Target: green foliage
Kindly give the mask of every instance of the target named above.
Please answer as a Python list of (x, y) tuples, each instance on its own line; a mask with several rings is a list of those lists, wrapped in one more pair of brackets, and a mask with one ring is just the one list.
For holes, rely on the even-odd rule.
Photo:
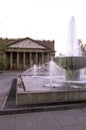
[(84, 46), (82, 43), (80, 47), (81, 53), (82, 56), (86, 56), (86, 43)]
[(4, 70), (6, 67), (7, 59), (2, 56), (0, 56), (0, 70)]
[(4, 58), (2, 57), (0, 57), (0, 70), (3, 70), (4, 68)]
[(1, 38), (0, 39), (0, 49), (5, 49), (6, 45), (4, 40)]
[[(6, 59), (2, 56), (4, 55), (0, 55), (0, 70), (3, 70), (5, 66), (6, 62)], [(0, 39), (0, 51), (5, 50), (6, 49), (6, 45), (4, 40), (1, 38)]]

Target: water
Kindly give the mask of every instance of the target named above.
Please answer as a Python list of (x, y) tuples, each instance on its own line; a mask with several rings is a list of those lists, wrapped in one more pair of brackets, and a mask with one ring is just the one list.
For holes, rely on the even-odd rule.
[(50, 84), (52, 87), (53, 77), (54, 66), (54, 62), (52, 61), (50, 61), (49, 69), (50, 77)]
[(60, 75), (61, 74), (62, 76), (63, 71), (64, 73), (63, 69), (59, 68), (61, 67), (59, 66), (52, 60), (51, 61), (46, 63), (41, 66), (38, 66), (34, 64), (33, 67), (29, 68), (22, 73), (20, 74), (23, 76), (40, 76), (38, 77), (44, 76), (48, 76), (49, 78), (55, 76)]
[[(59, 68), (51, 58), (51, 60), (49, 64), (49, 70), (50, 82), (50, 86), (56, 86), (57, 85), (53, 83), (53, 80), (54, 76), (58, 75), (57, 69), (60, 69), (60, 66)], [(53, 84), (54, 84), (55, 85), (53, 85)]]
[[(83, 72), (83, 77), (81, 74), (81, 79), (79, 81), (73, 80), (66, 80), (65, 77), (64, 69), (58, 67), (53, 60), (49, 62), (39, 67), (39, 66), (34, 65), (32, 68), (28, 69), (28, 73), (24, 74), (26, 73), (22, 73), (22, 75), (21, 76), (25, 86), (27, 92), (28, 91), (32, 90), (39, 91), (50, 90), (51, 92), (52, 88), (60, 88), (65, 87), (65, 88), (69, 87), (78, 88), (79, 85), (79, 88), (85, 86), (86, 86), (86, 79), (84, 74)], [(40, 75), (39, 73), (40, 70)], [(25, 72), (27, 72), (26, 70)]]
[(69, 23), (68, 33), (68, 37), (67, 48), (66, 55), (69, 56), (80, 56), (80, 46), (78, 42), (77, 36), (76, 25), (74, 16), (72, 16)]
[[(33, 82), (34, 80), (35, 84), (33, 86), (37, 83), (37, 86), (39, 86), (39, 84), (45, 87), (55, 87), (62, 86), (63, 81), (64, 83), (64, 84), (68, 82), (69, 83), (71, 84), (71, 82), (75, 84), (77, 84), (77, 81), (81, 81), (80, 77), (83, 77), (80, 74), (79, 69), (81, 69), (81, 65), (83, 69), (83, 65), (81, 64), (79, 64), (82, 59), (82, 57), (80, 55), (80, 45), (78, 43), (77, 38), (76, 27), (75, 20), (74, 16), (72, 16), (69, 23), (68, 41), (67, 46), (67, 52), (65, 57), (61, 57), (61, 60), (59, 57), (62, 66), (65, 70), (65, 74), (64, 76), (64, 72), (62, 68), (59, 69), (59, 68), (53, 60), (52, 56), (51, 59), (51, 61), (42, 65), (43, 66), (38, 66), (34, 65), (30, 70), (32, 71), (28, 71), (28, 75), (32, 75), (32, 78), (30, 78), (31, 82)], [(59, 74), (61, 74), (60, 72), (62, 71), (62, 75)], [(85, 61), (84, 64), (86, 64)], [(64, 66), (65, 64), (66, 68)], [(67, 85), (71, 86), (69, 84)], [(78, 66), (78, 70), (77, 68)], [(32, 74), (30, 73), (32, 72)], [(64, 77), (66, 78), (63, 78)]]
[(36, 64), (34, 64), (33, 69), (33, 76), (37, 76), (38, 74), (38, 69)]
[[(38, 66), (34, 64), (33, 67), (30, 68), (23, 72), (21, 75), (23, 78), (25, 84), (28, 85), (28, 83), (31, 83), (31, 86), (36, 86), (34, 85), (39, 86), (40, 86), (40, 88), (44, 86), (45, 87), (56, 87), (60, 86), (61, 82), (64, 78), (64, 70), (62, 69), (58, 66), (56, 64), (52, 59), (51, 61), (46, 63), (41, 66)], [(30, 84), (29, 85), (30, 87)]]

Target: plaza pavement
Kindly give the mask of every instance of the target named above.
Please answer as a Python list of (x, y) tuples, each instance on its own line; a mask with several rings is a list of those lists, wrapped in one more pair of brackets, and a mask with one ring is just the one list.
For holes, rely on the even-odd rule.
[(0, 73), (0, 110), (3, 109), (4, 106), (9, 93), (12, 83), (13, 79), (17, 77), (20, 73), (21, 72), (15, 72), (7, 71), (3, 71), (3, 73)]
[[(86, 108), (75, 108), (77, 109), (62, 110), (50, 111), (40, 112), (36, 112), (24, 114), (22, 114), (6, 115), (0, 116), (0, 130), (86, 130)], [(15, 78), (19, 75), (19, 73), (9, 72), (3, 72), (5, 73), (0, 73), (0, 109), (3, 110), (7, 97), (9, 93), (10, 88), (12, 84), (12, 80)]]
[(55, 111), (39, 112), (34, 113), (20, 114), (10, 115), (0, 116), (0, 130), (86, 130), (86, 110), (84, 107), (83, 109), (79, 109), (63, 110)]

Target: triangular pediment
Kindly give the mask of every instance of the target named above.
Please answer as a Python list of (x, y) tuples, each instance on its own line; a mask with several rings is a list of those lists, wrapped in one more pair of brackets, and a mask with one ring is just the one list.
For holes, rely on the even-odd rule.
[(11, 48), (29, 48), (27, 49), (31, 48), (35, 48), (46, 49), (46, 47), (42, 45), (41, 44), (34, 41), (30, 39), (26, 39), (19, 41), (15, 43), (9, 45), (8, 47)]

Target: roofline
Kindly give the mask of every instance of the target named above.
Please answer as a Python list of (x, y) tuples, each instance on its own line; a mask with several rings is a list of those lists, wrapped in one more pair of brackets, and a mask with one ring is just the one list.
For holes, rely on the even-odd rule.
[(43, 46), (46, 47), (51, 50), (51, 48), (46, 45), (44, 45), (41, 43), (31, 38), (28, 37), (24, 38), (17, 40), (16, 41), (11, 43), (6, 46), (9, 47), (9, 46), (14, 44), (25, 40), (28, 39), (32, 41), (37, 43), (38, 44)]

